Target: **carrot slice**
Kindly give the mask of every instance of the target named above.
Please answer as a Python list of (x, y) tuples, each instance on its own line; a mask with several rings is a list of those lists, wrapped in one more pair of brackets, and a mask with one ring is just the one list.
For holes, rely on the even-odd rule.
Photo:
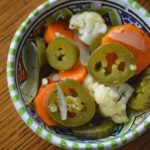
[(35, 109), (38, 115), (41, 119), (42, 121), (43, 119), (43, 122), (49, 126), (53, 126), (57, 124), (52, 120), (48, 114), (47, 108), (46, 108), (48, 97), (49, 94), (52, 89), (54, 88), (55, 84), (56, 83), (51, 83), (45, 86), (40, 88), (39, 92), (34, 101), (34, 103)]
[(73, 40), (74, 40), (74, 32), (68, 28), (68, 24), (67, 26), (66, 22), (57, 22), (59, 23), (54, 23), (49, 25), (46, 30), (44, 34), (44, 39), (46, 43), (48, 43), (54, 38), (55, 38), (57, 33), (58, 33), (67, 37)]
[(85, 67), (79, 62), (74, 66), (74, 67), (69, 70), (65, 71), (61, 71), (58, 73), (60, 80), (63, 80), (68, 78), (73, 79), (79, 82), (83, 82), (87, 74), (87, 71)]

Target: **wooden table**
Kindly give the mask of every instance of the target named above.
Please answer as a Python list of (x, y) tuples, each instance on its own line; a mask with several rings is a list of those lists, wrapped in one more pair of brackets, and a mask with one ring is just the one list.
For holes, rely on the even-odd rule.
[[(61, 149), (45, 141), (41, 138), (39, 137), (28, 128), (22, 120), (16, 111), (11, 101), (8, 90), (7, 86), (6, 77), (6, 63), (7, 55), (10, 43), (14, 34), (16, 30), (20, 24), (28, 15), (31, 11), (39, 5), (43, 3), (46, 0), (0, 0), (0, 150), (17, 150), (15, 149), (22, 150), (44, 150), (48, 149), (55, 150), (59, 150)], [(150, 130), (143, 135), (137, 139), (123, 147), (118, 150), (149, 150), (150, 148)], [(150, 11), (150, 1), (148, 0), (138, 0), (142, 5)]]

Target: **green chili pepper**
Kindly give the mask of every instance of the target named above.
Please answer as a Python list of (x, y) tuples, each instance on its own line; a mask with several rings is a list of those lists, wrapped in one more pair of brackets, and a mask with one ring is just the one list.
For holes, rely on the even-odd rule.
[(40, 68), (46, 65), (47, 64), (46, 51), (46, 46), (44, 40), (38, 37), (36, 37), (36, 40), (35, 38), (38, 52), (39, 66)]
[[(136, 66), (135, 62), (134, 61), (134, 57), (132, 53), (127, 49), (123, 46), (119, 44), (115, 43), (107, 43), (109, 44), (105, 44), (97, 48), (91, 55), (89, 59), (87, 67), (90, 74), (97, 80), (101, 83), (108, 85), (118, 84), (122, 83), (126, 81), (135, 74)], [(117, 58), (116, 59), (112, 65), (111, 68), (111, 72), (108, 72), (107, 69), (106, 69), (109, 64), (108, 60), (107, 59), (107, 55), (109, 55), (110, 54), (115, 54)], [(124, 64), (122, 69), (118, 69), (121, 64)]]
[(144, 72), (142, 76), (143, 76), (142, 80), (136, 85), (136, 88), (134, 93), (133, 96), (129, 102), (129, 107), (134, 110), (139, 111), (145, 111), (150, 109), (150, 68), (147, 68), (145, 72)]
[[(68, 115), (66, 120), (62, 120), (61, 117), (59, 109), (55, 109), (58, 111), (51, 111), (48, 107), (54, 105), (57, 106), (57, 101), (58, 103), (57, 89), (55, 88), (53, 89), (50, 94), (48, 100), (48, 106), (47, 104), (49, 114), (52, 119), (58, 123), (66, 127), (77, 127), (85, 124), (89, 122), (93, 117), (95, 113), (95, 103), (93, 98), (89, 93), (80, 83), (75, 81), (71, 79), (67, 79), (65, 80), (60, 82), (59, 85), (61, 89), (65, 92), (66, 89), (69, 89), (74, 90), (75, 94), (76, 92), (76, 97), (66, 96), (67, 110), (68, 114), (70, 112), (74, 114), (71, 116)], [(69, 106), (73, 104), (73, 107), (69, 107)]]
[(83, 139), (94, 139), (103, 138), (111, 135), (113, 131), (113, 122), (109, 120), (107, 120), (107, 121), (99, 125), (91, 127), (87, 127), (82, 129), (82, 128), (77, 129), (73, 129), (73, 132), (76, 137)]
[(50, 65), (51, 66), (56, 69), (59, 70), (67, 70), (73, 67), (77, 61), (79, 55), (79, 51), (76, 45), (70, 40), (64, 37), (57, 37), (53, 39), (50, 43), (47, 50), (47, 58)]

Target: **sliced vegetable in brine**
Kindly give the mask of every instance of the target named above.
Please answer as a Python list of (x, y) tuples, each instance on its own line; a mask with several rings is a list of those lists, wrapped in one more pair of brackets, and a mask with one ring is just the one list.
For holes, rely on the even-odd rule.
[(75, 30), (77, 30), (79, 34), (79, 39), (83, 42), (88, 45), (90, 45), (92, 41), (98, 34), (102, 33), (106, 33), (107, 29), (107, 25), (106, 25), (104, 20), (103, 20), (102, 16), (95, 12), (81, 12), (83, 13), (79, 13), (72, 16), (70, 20), (69, 28)]
[(63, 20), (68, 21), (69, 18), (70, 20), (70, 18), (73, 14), (72, 10), (71, 12), (69, 8), (66, 7), (62, 9), (56, 12), (55, 12), (46, 18), (44, 22), (44, 26), (48, 27), (50, 24), (61, 22), (63, 22), (65, 21)]
[(129, 107), (134, 110), (139, 111), (145, 111), (150, 110), (150, 68), (147, 68), (145, 72), (144, 72), (142, 76), (143, 76), (142, 80), (138, 82), (137, 86), (136, 84), (136, 89), (134, 94), (129, 103)]
[(90, 51), (91, 53), (95, 50), (100, 46), (102, 45), (102, 40), (104, 36), (108, 31), (109, 33), (109, 29), (110, 31), (112, 27), (108, 27), (107, 30), (107, 32), (105, 34), (103, 33), (98, 34), (95, 38), (94, 37), (90, 45)]
[(150, 64), (150, 37), (142, 30), (138, 28), (137, 27), (130, 24), (125, 24), (127, 25), (116, 26), (111, 29), (103, 38), (102, 40), (102, 44), (108, 43), (111, 42), (119, 43), (123, 45), (130, 51), (133, 53), (137, 67), (136, 73), (139, 73), (144, 69)]
[(98, 48), (101, 44), (102, 38), (102, 37), (105, 35), (101, 33), (97, 35), (92, 41), (90, 47), (90, 51), (92, 52)]
[[(89, 91), (92, 96), (94, 97), (95, 101), (97, 104), (102, 116), (108, 118), (108, 117), (115, 123), (119, 123), (117, 124), (123, 123), (127, 123), (129, 120), (126, 111), (126, 107), (129, 100), (132, 96), (134, 89), (129, 85), (125, 83), (119, 85), (111, 86), (105, 86), (105, 85), (98, 82), (90, 75), (88, 75), (85, 80), (84, 85)], [(99, 115), (100, 117), (100, 114)]]
[(47, 64), (46, 51), (46, 45), (43, 39), (38, 37), (35, 38), (35, 39), (37, 47), (38, 53), (39, 64), (40, 68), (46, 65)]
[(107, 25), (112, 26), (116, 26), (121, 24), (121, 19), (116, 10), (110, 7), (104, 6), (100, 7), (97, 11), (100, 15), (105, 16), (107, 16), (107, 20), (106, 21)]
[(90, 55), (90, 50), (89, 46), (84, 43), (80, 40), (78, 36), (79, 36), (78, 32), (75, 32), (75, 43), (78, 47), (80, 54), (80, 62), (85, 66), (86, 66)]
[(44, 34), (44, 39), (46, 43), (50, 43), (55, 37), (60, 36), (64, 36), (72, 40), (74, 40), (74, 32), (69, 29), (66, 22), (56, 22), (58, 23), (53, 23), (49, 25), (46, 29), (45, 33)]
[(83, 83), (86, 77), (87, 73), (86, 67), (84, 66), (79, 62), (77, 62), (72, 68), (66, 71), (59, 71), (58, 76), (60, 80), (68, 79), (72, 79), (82, 83), (82, 81)]
[[(134, 57), (132, 53), (127, 49), (123, 46), (119, 44), (115, 43), (110, 43), (103, 45), (95, 50), (91, 55), (89, 59), (87, 68), (90, 74), (97, 80), (101, 83), (108, 85), (118, 84), (122, 83), (126, 81), (135, 74), (136, 66), (134, 61)], [(115, 60), (111, 66), (111, 70), (110, 72), (106, 69), (109, 64), (109, 60), (107, 60), (107, 55), (110, 54), (114, 54), (116, 55), (116, 59)]]
[(56, 86), (57, 94), (58, 104), (60, 112), (61, 118), (62, 120), (66, 120), (67, 118), (67, 106), (66, 102), (67, 104), (66, 99), (64, 93), (61, 88), (58, 84), (57, 82)]
[(78, 59), (79, 53), (78, 47), (73, 43), (74, 42), (64, 37), (56, 37), (58, 38), (54, 38), (50, 43), (47, 49), (47, 58), (50, 65), (51, 66), (56, 69), (59, 70), (66, 70), (70, 69), (74, 66)]
[[(61, 113), (60, 109), (65, 109), (63, 105), (59, 106), (61, 105), (58, 106), (59, 101), (58, 92), (57, 88), (53, 89), (50, 94), (48, 100), (48, 104), (47, 108), (49, 112), (50, 117), (58, 123), (64, 126), (69, 127), (75, 127), (83, 125), (90, 121), (93, 117), (95, 113), (95, 104), (94, 100), (85, 88), (79, 83), (75, 81), (70, 79), (65, 79), (67, 80), (62, 81), (58, 84), (62, 91), (63, 89), (64, 93), (66, 96), (67, 110), (68, 114), (67, 115), (67, 119), (62, 119), (61, 114), (59, 113)], [(56, 106), (56, 111), (52, 111), (51, 108), (51, 106)], [(69, 95), (68, 94), (68, 90), (70, 90)], [(63, 107), (61, 108), (58, 107)]]
[(76, 129), (73, 129), (73, 134), (77, 137), (83, 139), (97, 139), (106, 137), (112, 134), (113, 130), (113, 127), (114, 123), (110, 120), (108, 120), (98, 125), (92, 127), (88, 127), (82, 128), (81, 127)]
[(55, 126), (56, 124), (53, 120), (53, 118), (52, 120), (48, 114), (47, 108), (47, 104), (48, 98), (50, 92), (55, 86), (57, 84), (53, 83), (51, 83), (45, 86), (42, 86), (39, 91), (39, 92), (34, 101), (35, 110), (38, 115), (46, 125), (51, 126)]
[(36, 45), (31, 41), (27, 41), (24, 46), (23, 50), (22, 51), (22, 58), (25, 69), (27, 73), (28, 78), (22, 83), (21, 88), (21, 92), (26, 104), (30, 104), (36, 95), (38, 90), (39, 78), (39, 72), (40, 68), (39, 66), (38, 51)]

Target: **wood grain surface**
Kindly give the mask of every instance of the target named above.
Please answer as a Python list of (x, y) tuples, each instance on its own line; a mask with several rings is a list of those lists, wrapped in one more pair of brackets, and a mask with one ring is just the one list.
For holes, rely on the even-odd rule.
[[(30, 130), (25, 124), (17, 113), (13, 105), (8, 91), (6, 77), (6, 65), (7, 55), (10, 43), (15, 32), (18, 27), (21, 23), (28, 15), (31, 11), (39, 5), (43, 3), (46, 0), (0, 0), (0, 150), (61, 150), (61, 149), (45, 141)], [(145, 134), (141, 136), (137, 139), (117, 150), (150, 150), (150, 130), (145, 133)], [(138, 0), (138, 2), (142, 4), (144, 7), (150, 11), (150, 1), (148, 0)]]

